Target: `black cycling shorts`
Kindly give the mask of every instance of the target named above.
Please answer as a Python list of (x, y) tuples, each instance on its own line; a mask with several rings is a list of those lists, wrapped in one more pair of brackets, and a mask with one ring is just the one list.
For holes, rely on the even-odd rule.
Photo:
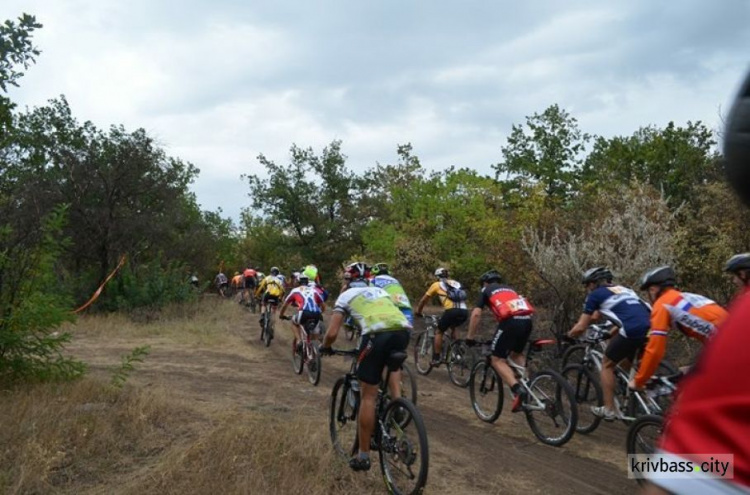
[(279, 296), (272, 295), (268, 293), (265, 293), (262, 298), (262, 303), (266, 304), (270, 304), (277, 305), (281, 302)]
[(452, 308), (445, 311), (438, 322), (438, 329), (440, 332), (444, 332), (449, 329), (458, 327), (465, 323), (468, 318), (468, 310), (466, 309)]
[(616, 364), (625, 359), (629, 359), (632, 363), (637, 353), (647, 341), (647, 337), (635, 338), (629, 338), (623, 337), (619, 332), (608, 342), (604, 355)]
[(247, 289), (251, 289), (256, 287), (257, 283), (256, 278), (254, 277), (244, 277), (244, 288)]
[(298, 311), (292, 318), (292, 322), (307, 328), (308, 322), (313, 322), (309, 324), (313, 327), (316, 326), (321, 319), (322, 315), (318, 312), (308, 311)]
[(369, 333), (363, 336), (358, 361), (357, 375), (358, 379), (365, 383), (373, 385), (377, 385), (380, 381), (389, 356), (392, 351), (406, 351), (409, 341), (409, 330), (386, 331)]
[(511, 352), (518, 353), (523, 353), (532, 331), (532, 322), (531, 317), (513, 317), (499, 323), (498, 327), (492, 342), (492, 355), (502, 359), (507, 359)]

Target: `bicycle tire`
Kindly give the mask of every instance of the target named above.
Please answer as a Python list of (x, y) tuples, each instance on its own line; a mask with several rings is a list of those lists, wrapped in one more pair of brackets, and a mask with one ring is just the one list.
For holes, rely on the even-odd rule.
[[(648, 455), (653, 454), (656, 449), (654, 440), (650, 445), (643, 432), (646, 428), (655, 428), (655, 440), (660, 436), (664, 425), (664, 417), (657, 415), (646, 415), (638, 418), (630, 424), (627, 432), (626, 443), (626, 452), (630, 455), (638, 455), (642, 448), (643, 454)], [(646, 484), (646, 479), (637, 475), (634, 471), (636, 482), (640, 485)]]
[(466, 345), (465, 341), (457, 340), (451, 342), (448, 348), (448, 353), (447, 366), (449, 377), (452, 383), (460, 388), (464, 388), (468, 387), (472, 369), (474, 365), (470, 348)]
[(432, 371), (432, 355), (434, 351), (434, 337), (430, 337), (427, 332), (423, 332), (416, 339), (414, 347), (414, 359), (417, 372), (421, 375), (426, 376)]
[(273, 336), (273, 324), (271, 312), (267, 310), (266, 312), (266, 316), (264, 320), (264, 326), (263, 341), (266, 347), (269, 347)]
[[(535, 394), (544, 398), (544, 410), (525, 409), (527, 422), (538, 440), (545, 444), (558, 447), (563, 445), (571, 439), (576, 430), (578, 414), (574, 391), (568, 382), (558, 373), (552, 370), (545, 370), (535, 373), (529, 383), (529, 387)], [(565, 427), (560, 435), (556, 437), (549, 436), (541, 431), (539, 419), (546, 417), (552, 418), (557, 426), (555, 418), (560, 417), (564, 422)], [(541, 389), (539, 384), (544, 378), (548, 378), (555, 384), (554, 397), (554, 402), (550, 402), (550, 394)], [(567, 407), (561, 405), (561, 400), (564, 396), (568, 402)]]
[(304, 366), (304, 359), (303, 354), (304, 352), (304, 347), (301, 354), (299, 351), (298, 353), (296, 339), (293, 340), (292, 355), (292, 365), (294, 373), (299, 375), (302, 373)]
[(578, 420), (576, 429), (576, 433), (587, 434), (591, 433), (597, 429), (601, 422), (602, 418), (595, 415), (591, 412), (591, 406), (603, 406), (603, 393), (599, 381), (589, 369), (579, 364), (570, 364), (563, 370), (562, 375), (573, 389), (576, 403), (578, 407)]
[[(417, 381), (407, 364), (403, 362), (401, 372), (402, 372), (401, 381), (401, 396), (416, 405), (417, 403)], [(407, 387), (408, 391), (404, 391)], [(406, 387), (403, 387), (406, 383)]]
[[(487, 423), (494, 423), (501, 414), (503, 405), (504, 396), (503, 383), (496, 371), (486, 360), (477, 363), (472, 370), (470, 377), (469, 384), (470, 397), (473, 410), (479, 419)], [(479, 404), (480, 400), (486, 397), (489, 399), (487, 410)]]
[(321, 356), (318, 350), (317, 342), (312, 342), (309, 344), (312, 357), (307, 363), (308, 377), (309, 382), (314, 386), (317, 386), (319, 384), (321, 376)]
[[(357, 418), (360, 400), (358, 392), (353, 391), (349, 386), (345, 377), (341, 377), (336, 382), (332, 390), (329, 414), (329, 431), (334, 449), (340, 457), (348, 461), (350, 457), (356, 453), (358, 448), (357, 441), (357, 431), (358, 429)], [(344, 430), (353, 437), (348, 441), (342, 433)]]
[(585, 354), (587, 346), (586, 344), (574, 344), (565, 350), (562, 355), (560, 367), (561, 370), (566, 368), (571, 364), (582, 364)]
[[(413, 403), (402, 398), (398, 398), (388, 404), (378, 419), (382, 426), (376, 429), (380, 437), (379, 462), (384, 481), (390, 493), (398, 495), (421, 494), (427, 482), (429, 467), (429, 449), (426, 429), (422, 415)], [(396, 478), (406, 472), (411, 475), (414, 485), (407, 488), (403, 487), (401, 481)], [(406, 470), (392, 469), (391, 465), (397, 462), (406, 465)], [(412, 470), (413, 464), (418, 460), (420, 465), (415, 476)], [(406, 434), (411, 430), (416, 430), (416, 441)], [(403, 418), (404, 414), (409, 415), (408, 421)], [(395, 418), (399, 413), (399, 420)]]

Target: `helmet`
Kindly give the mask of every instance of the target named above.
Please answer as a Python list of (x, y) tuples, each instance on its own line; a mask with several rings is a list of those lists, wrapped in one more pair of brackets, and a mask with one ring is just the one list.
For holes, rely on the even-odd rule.
[(369, 270), (366, 264), (362, 262), (355, 262), (346, 267), (345, 271), (350, 274), (352, 279), (357, 279), (366, 278), (369, 274)]
[(308, 265), (302, 269), (302, 273), (306, 275), (310, 280), (314, 280), (316, 279), (318, 274), (318, 270), (316, 266), (311, 264), (309, 265)]
[(645, 290), (649, 287), (654, 285), (665, 286), (674, 286), (676, 283), (676, 275), (673, 269), (669, 266), (662, 266), (649, 271), (643, 275), (640, 286), (640, 290)]
[(302, 274), (298, 276), (298, 281), (300, 285), (308, 285), (310, 280), (307, 275), (303, 274)]
[(581, 283), (585, 285), (592, 282), (596, 282), (600, 280), (606, 280), (607, 282), (611, 282), (613, 278), (612, 272), (605, 267), (595, 267), (589, 269), (583, 274)]
[(750, 269), (750, 253), (741, 253), (733, 256), (726, 262), (725, 266), (724, 271), (734, 273), (736, 274), (739, 270)]
[(750, 205), (750, 135), (748, 131), (750, 124), (750, 72), (748, 72), (739, 92), (736, 97), (729, 114), (725, 128), (723, 152), (725, 159), (725, 168), (729, 182), (746, 205)]
[(502, 277), (500, 273), (493, 269), (484, 273), (480, 278), (480, 283), (489, 283), (493, 281), (500, 283), (502, 282)]
[(279, 268), (278, 268), (274, 266), (270, 270), (271, 275), (275, 276), (279, 275), (280, 271)]
[(434, 275), (438, 278), (448, 278), (448, 270), (444, 268), (440, 267), (434, 272)]
[(372, 267), (371, 271), (373, 275), (385, 275), (389, 273), (389, 269), (387, 264), (383, 263), (377, 263)]
[(234, 276), (237, 276), (241, 273), (238, 272), (234, 272)]

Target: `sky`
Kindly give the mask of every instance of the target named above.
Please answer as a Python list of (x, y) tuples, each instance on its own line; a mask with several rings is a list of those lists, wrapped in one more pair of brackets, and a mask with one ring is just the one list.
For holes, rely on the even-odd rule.
[(358, 173), (379, 163), (395, 163), (397, 145), (409, 143), (426, 168), (439, 171), (451, 166), (468, 167), (490, 175), (512, 126), (556, 103), (569, 112), (585, 132), (602, 136), (629, 135), (642, 126), (700, 121), (717, 130), (745, 71), (750, 67), (750, 0), (505, 1), (359, 1), (155, 0), (5, 0), (0, 3), (0, 21), (29, 13), (45, 26), (33, 36), (42, 53), (8, 96), (22, 108), (45, 105), (48, 100), (65, 94), (78, 121), (89, 120), (101, 128), (122, 124), (131, 130), (144, 127), (170, 154), (195, 164), (202, 172), (192, 187), (202, 207), (237, 219), (242, 208), (250, 205), (248, 184), (240, 179), (241, 174), (265, 174), (256, 157), (261, 153), (277, 163), (287, 163), (292, 143), (319, 151), (338, 138), (350, 168)]

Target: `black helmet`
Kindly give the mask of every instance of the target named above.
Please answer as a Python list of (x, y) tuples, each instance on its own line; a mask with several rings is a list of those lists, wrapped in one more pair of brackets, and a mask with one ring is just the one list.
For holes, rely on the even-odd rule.
[(725, 159), (725, 168), (729, 182), (746, 205), (750, 205), (750, 72), (748, 72), (739, 92), (736, 97), (728, 117), (725, 129), (723, 152)]
[(308, 276), (304, 274), (300, 274), (297, 279), (299, 284), (305, 286), (309, 284), (309, 278)]
[(484, 273), (480, 278), (480, 283), (489, 283), (493, 281), (500, 283), (502, 283), (502, 275), (495, 270), (491, 270)]
[(387, 264), (385, 263), (377, 263), (372, 267), (371, 272), (374, 275), (385, 275), (389, 274), (389, 268)]
[(582, 279), (582, 284), (585, 285), (592, 282), (596, 282), (600, 280), (606, 280), (607, 282), (611, 282), (613, 278), (613, 275), (611, 271), (605, 267), (595, 267), (588, 270), (583, 274)]
[(750, 269), (750, 253), (741, 253), (733, 256), (726, 262), (725, 266), (724, 271), (734, 273), (736, 274), (739, 270)]
[(673, 269), (669, 266), (662, 266), (651, 270), (645, 274), (642, 278), (640, 286), (640, 290), (645, 290), (652, 285), (667, 286), (674, 286), (676, 283), (676, 275)]

